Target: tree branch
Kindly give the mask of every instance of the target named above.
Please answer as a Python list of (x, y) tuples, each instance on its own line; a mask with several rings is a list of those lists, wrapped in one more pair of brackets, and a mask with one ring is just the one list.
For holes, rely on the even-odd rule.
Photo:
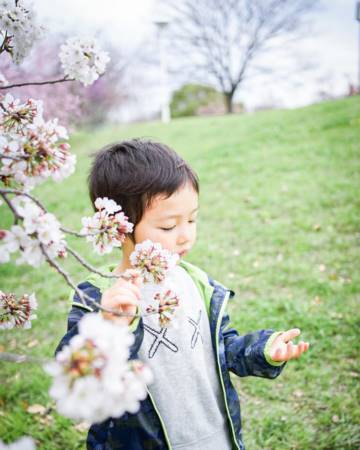
[(43, 85), (47, 85), (59, 83), (69, 81), (74, 81), (76, 80), (72, 78), (68, 78), (65, 76), (65, 77), (60, 79), (54, 80), (45, 81), (37, 82), (29, 82), (12, 84), (4, 86), (0, 86), (0, 90), (10, 89), (12, 88), (26, 86)]

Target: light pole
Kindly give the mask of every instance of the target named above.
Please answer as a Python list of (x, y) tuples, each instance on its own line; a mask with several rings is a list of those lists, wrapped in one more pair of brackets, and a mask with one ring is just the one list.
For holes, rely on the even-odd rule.
[(358, 1), (356, 5), (356, 19), (359, 23), (359, 57), (358, 65), (359, 63), (358, 72), (358, 84), (357, 89), (358, 87), (358, 93), (360, 93), (360, 1)]
[(161, 119), (163, 123), (170, 123), (170, 95), (168, 83), (167, 68), (167, 64), (165, 50), (164, 33), (169, 23), (166, 19), (162, 19), (160, 20), (154, 21), (158, 31), (157, 36), (159, 44), (160, 66), (161, 96), (160, 104), (161, 108)]

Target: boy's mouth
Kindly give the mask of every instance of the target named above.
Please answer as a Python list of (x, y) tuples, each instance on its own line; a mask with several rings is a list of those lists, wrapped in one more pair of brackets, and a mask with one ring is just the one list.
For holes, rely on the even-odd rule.
[(178, 252), (179, 257), (181, 257), (185, 256), (188, 252), (188, 250), (183, 250), (180, 252)]

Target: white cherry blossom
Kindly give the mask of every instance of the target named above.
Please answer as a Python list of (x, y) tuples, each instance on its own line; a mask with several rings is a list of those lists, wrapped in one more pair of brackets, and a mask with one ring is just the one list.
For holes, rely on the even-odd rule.
[(4, 44), (5, 50), (11, 54), (14, 62), (19, 63), (28, 55), (35, 41), (36, 41), (42, 36), (44, 29), (37, 24), (36, 17), (31, 2), (24, 0), (12, 1), (12, 2), (3, 0), (0, 5), (0, 31), (3, 40), (6, 32), (8, 40)]
[(0, 329), (22, 328), (27, 329), (31, 328), (31, 321), (38, 317), (32, 312), (37, 309), (37, 302), (34, 294), (28, 295), (24, 294), (19, 300), (14, 294), (10, 293), (5, 294), (0, 290)]
[(81, 82), (86, 86), (92, 84), (99, 76), (105, 72), (106, 66), (110, 59), (106, 52), (102, 51), (95, 39), (87, 38), (74, 37), (69, 39), (61, 47), (59, 55), (65, 75)]
[(129, 348), (134, 341), (134, 337), (127, 327), (114, 324), (110, 321), (103, 319), (101, 315), (96, 313), (89, 313), (84, 316), (79, 323), (79, 334), (73, 337), (68, 345), (63, 348), (58, 354), (55, 361), (46, 365), (45, 370), (54, 377), (50, 395), (56, 400), (58, 411), (64, 415), (77, 420), (85, 420), (91, 423), (102, 421), (110, 417), (119, 417), (126, 411), (134, 413), (138, 410), (140, 401), (144, 399), (147, 394), (146, 385), (152, 381), (152, 373), (139, 361), (128, 361), (130, 354)]
[(102, 254), (110, 253), (114, 247), (121, 247), (125, 239), (127, 233), (131, 233), (133, 229), (133, 224), (128, 221), (128, 217), (121, 211), (121, 206), (116, 204), (117, 203), (105, 197), (103, 198), (96, 198), (95, 205), (98, 211), (91, 217), (83, 217), (82, 222), (83, 228), (81, 229), (81, 233), (88, 236), (86, 238), (88, 242), (92, 242), (94, 248), (97, 253)]
[(14, 225), (8, 230), (0, 230), (0, 263), (8, 262), (10, 259), (10, 254), (20, 250), (20, 256), (16, 261), (16, 265), (27, 264), (37, 267), (47, 260), (43, 250), (44, 250), (50, 258), (66, 257), (66, 242), (60, 228), (60, 224), (54, 215), (50, 213), (46, 213), (30, 199), (24, 196), (17, 196), (11, 202), (16, 212), (23, 220), (22, 225)]
[(58, 124), (57, 119), (44, 121), (43, 116), (42, 102), (30, 99), (23, 103), (8, 94), (1, 101), (2, 107), (0, 111), (0, 129), (3, 133), (0, 140), (0, 179), (7, 184), (15, 183), (30, 189), (51, 177), (57, 182), (72, 174), (75, 170), (76, 158), (70, 151), (70, 146), (66, 141), (68, 137), (67, 130)]
[(143, 277), (144, 282), (160, 283), (163, 282), (168, 272), (177, 264), (179, 257), (177, 254), (172, 254), (169, 250), (163, 249), (160, 243), (154, 243), (150, 240), (146, 240), (141, 243), (136, 245), (134, 250), (130, 256), (130, 261), (133, 267), (140, 270)]

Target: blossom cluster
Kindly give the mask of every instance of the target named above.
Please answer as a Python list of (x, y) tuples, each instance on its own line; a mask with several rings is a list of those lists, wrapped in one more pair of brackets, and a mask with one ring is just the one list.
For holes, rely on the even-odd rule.
[(128, 361), (130, 354), (130, 347), (135, 339), (127, 327), (116, 325), (95, 313), (87, 313), (79, 323), (79, 333), (71, 339), (69, 345), (64, 347), (57, 355), (56, 360), (46, 365), (45, 370), (54, 377), (50, 394), (57, 402), (57, 407), (60, 413), (76, 420), (85, 420), (91, 423), (100, 422), (110, 417), (119, 417), (125, 412), (136, 413), (139, 407), (139, 402), (145, 398), (147, 394), (146, 385), (152, 381), (152, 374), (148, 368), (139, 361)]
[(180, 300), (178, 296), (173, 290), (167, 288), (162, 292), (158, 292), (154, 295), (154, 299), (157, 303), (156, 306), (151, 305), (147, 307), (146, 312), (149, 313), (159, 313), (159, 323), (160, 327), (167, 327), (171, 324), (174, 325), (174, 321), (175, 315), (178, 311), (179, 304)]
[(102, 254), (110, 253), (114, 247), (121, 247), (125, 239), (127, 233), (131, 233), (133, 229), (133, 224), (128, 221), (128, 217), (121, 211), (121, 207), (114, 201), (105, 197), (103, 198), (97, 198), (95, 202), (95, 207), (98, 211), (91, 217), (83, 217), (82, 220), (83, 227), (81, 231), (82, 234), (86, 235), (87, 241), (92, 242), (94, 248), (97, 253)]
[(20, 64), (30, 51), (34, 42), (40, 38), (44, 29), (37, 24), (35, 14), (30, 3), (26, 0), (1, 0), (0, 5), (0, 34), (3, 41), (2, 45), (5, 51), (9, 52), (16, 63)]
[(6, 185), (14, 184), (29, 189), (42, 182), (50, 176), (56, 181), (60, 181), (71, 174), (75, 170), (76, 157), (69, 152), (70, 145), (64, 141), (68, 139), (67, 130), (63, 127), (58, 125), (57, 119), (45, 121), (42, 115), (42, 102), (30, 99), (23, 103), (18, 99), (14, 99), (10, 93), (1, 99), (0, 120), (0, 130), (2, 134), (0, 138), (0, 180)]
[(16, 261), (16, 264), (28, 264), (37, 267), (46, 260), (45, 252), (50, 258), (61, 257), (66, 257), (66, 242), (60, 228), (60, 224), (53, 214), (45, 212), (31, 200), (24, 196), (17, 196), (11, 202), (14, 209), (19, 217), (23, 219), (22, 225), (13, 225), (10, 230), (0, 230), (0, 263), (8, 262), (10, 259), (10, 254), (18, 251), (22, 252), (20, 256)]
[(0, 291), (0, 329), (22, 328), (27, 329), (31, 328), (31, 321), (38, 317), (32, 312), (37, 309), (37, 302), (34, 294), (28, 295), (24, 294), (21, 298), (17, 299), (15, 295), (11, 293), (6, 294)]
[(152, 242), (151, 240), (145, 240), (145, 241), (135, 246), (135, 249), (130, 256), (130, 261), (133, 267), (139, 269), (143, 277), (144, 282), (148, 282), (158, 284), (163, 282), (169, 270), (171, 270), (176, 264), (179, 258), (178, 254), (173, 254), (167, 250), (162, 248), (161, 244)]
[(107, 52), (102, 51), (95, 39), (89, 38), (85, 39), (85, 38), (74, 37), (69, 39), (61, 47), (59, 55), (65, 75), (79, 81), (86, 86), (92, 84), (99, 76), (105, 72), (106, 66), (110, 59)]

